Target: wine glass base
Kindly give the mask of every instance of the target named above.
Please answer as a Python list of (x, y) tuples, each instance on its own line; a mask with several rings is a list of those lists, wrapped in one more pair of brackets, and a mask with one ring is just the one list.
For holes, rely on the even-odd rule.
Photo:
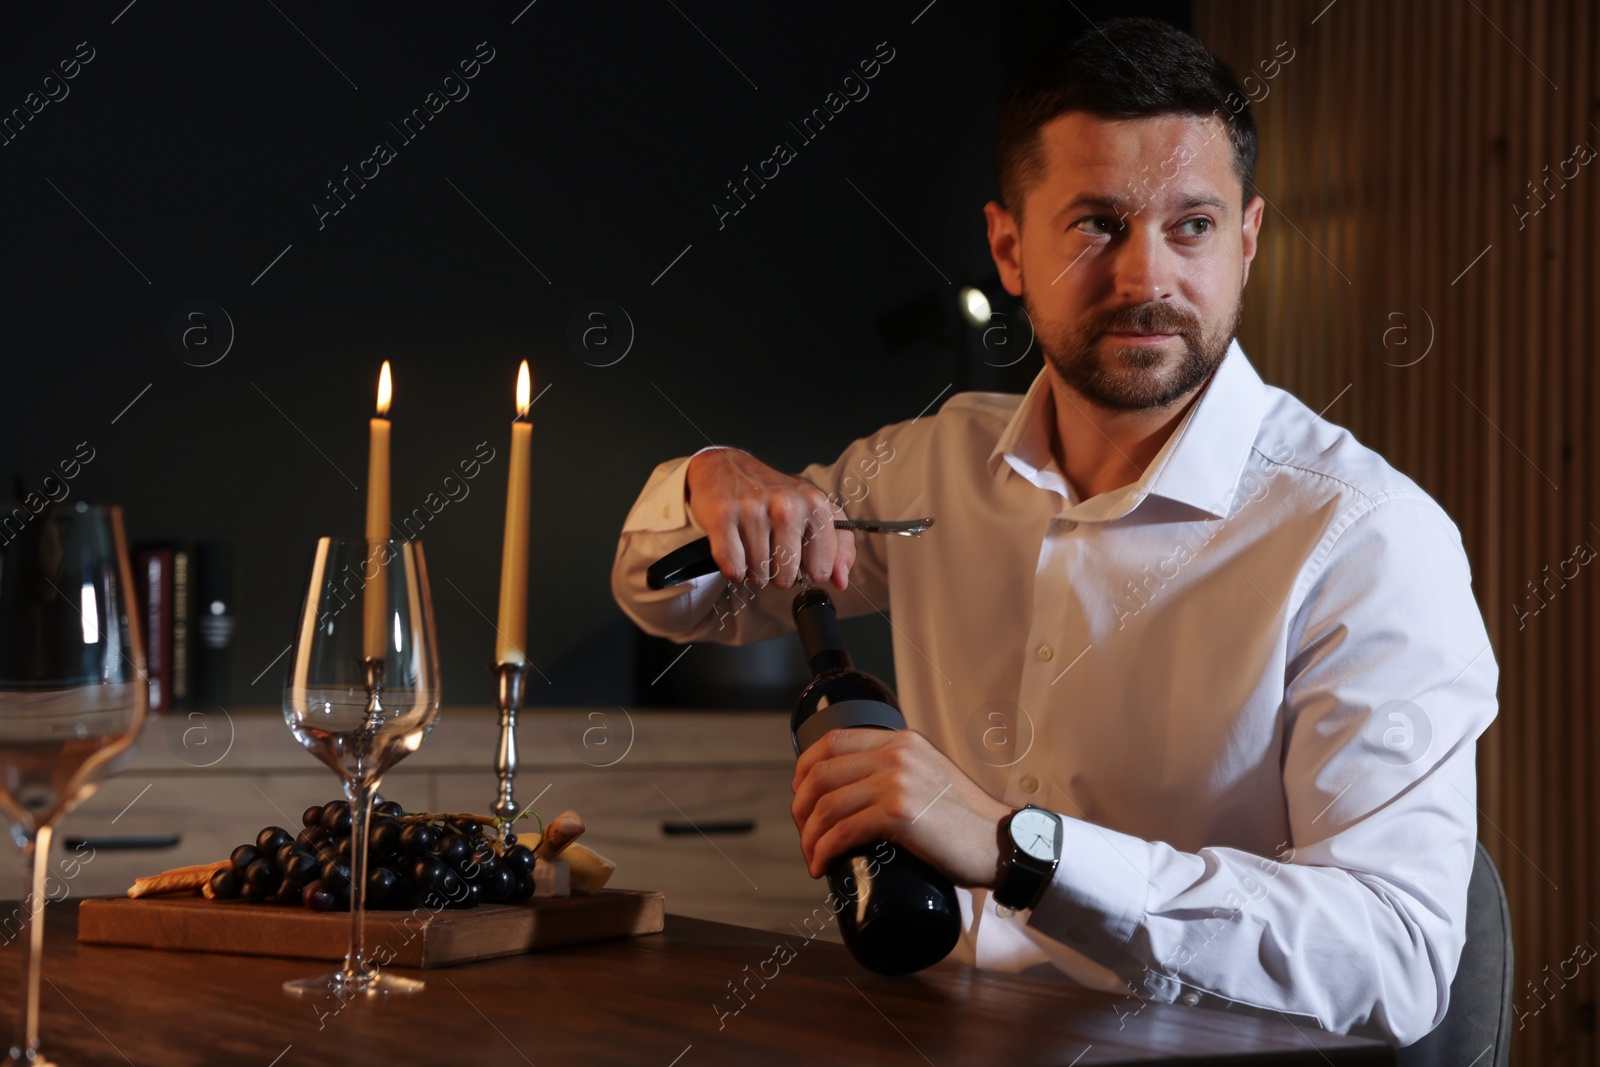
[(42, 1052), (35, 1051), (31, 1057), (25, 1054), (19, 1054), (17, 1049), (12, 1048), (5, 1059), (0, 1062), (0, 1067), (57, 1067), (54, 1061), (49, 1060)]
[(334, 972), (309, 978), (287, 981), (282, 984), (285, 992), (299, 997), (320, 996), (334, 996), (342, 1000), (354, 996), (373, 997), (391, 995), (405, 995), (419, 992), (426, 987), (423, 981), (375, 971), (349, 979), (344, 972)]

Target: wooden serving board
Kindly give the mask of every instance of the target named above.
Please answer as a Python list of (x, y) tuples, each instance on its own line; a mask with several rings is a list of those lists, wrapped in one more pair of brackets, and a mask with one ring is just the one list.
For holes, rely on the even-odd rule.
[[(536, 897), (524, 904), (479, 906), (464, 910), (368, 911), (364, 929), (368, 957), (400, 966), (428, 968), (526, 953), (549, 948), (661, 932), (664, 924), (664, 898), (660, 892), (644, 890), (603, 890), (592, 896)], [(343, 961), (349, 945), (349, 912), (315, 912), (295, 907), (171, 896), (166, 897), (86, 899), (79, 906), (78, 937), (82, 943)]]

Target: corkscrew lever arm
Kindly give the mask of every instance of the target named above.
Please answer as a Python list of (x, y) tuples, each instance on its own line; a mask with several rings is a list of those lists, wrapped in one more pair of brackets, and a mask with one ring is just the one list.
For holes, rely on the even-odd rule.
[[(702, 537), (679, 548), (657, 560), (647, 570), (647, 586), (653, 590), (658, 590), (716, 572), (718, 568), (712, 556), (709, 537)], [(918, 536), (929, 528), (936, 521), (931, 517), (913, 520), (885, 521), (838, 519), (833, 522), (835, 529), (847, 529), (859, 532), (890, 534), (904, 536)]]

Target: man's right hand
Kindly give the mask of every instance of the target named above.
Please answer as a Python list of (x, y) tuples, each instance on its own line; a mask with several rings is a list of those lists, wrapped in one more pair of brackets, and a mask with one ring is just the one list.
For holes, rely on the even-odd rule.
[(795, 584), (802, 563), (809, 581), (829, 581), (843, 591), (857, 554), (853, 531), (834, 529), (833, 519), (846, 517), (817, 486), (766, 466), (746, 453), (726, 447), (694, 455), (686, 472), (686, 502), (690, 502), (696, 522), (708, 532), (714, 559), (726, 580), (762, 587), (770, 580), (783, 589)]

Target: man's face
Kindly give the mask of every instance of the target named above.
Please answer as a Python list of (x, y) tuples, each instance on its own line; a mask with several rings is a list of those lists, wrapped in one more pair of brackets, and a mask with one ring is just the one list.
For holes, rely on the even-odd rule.
[(1233, 169), (1231, 144), (1221, 119), (1174, 115), (1115, 121), (1073, 111), (1044, 124), (1040, 133), (1044, 175), (1026, 194), (1021, 225), (995, 202), (986, 206), (991, 249), (1007, 291), (1023, 299), (1044, 356), (1061, 379), (1096, 406), (1113, 412), (1168, 407), (1206, 381), (1222, 359), (1239, 325), (1243, 287), (1255, 252), (1263, 201), (1256, 196), (1241, 211), (1242, 189)]

